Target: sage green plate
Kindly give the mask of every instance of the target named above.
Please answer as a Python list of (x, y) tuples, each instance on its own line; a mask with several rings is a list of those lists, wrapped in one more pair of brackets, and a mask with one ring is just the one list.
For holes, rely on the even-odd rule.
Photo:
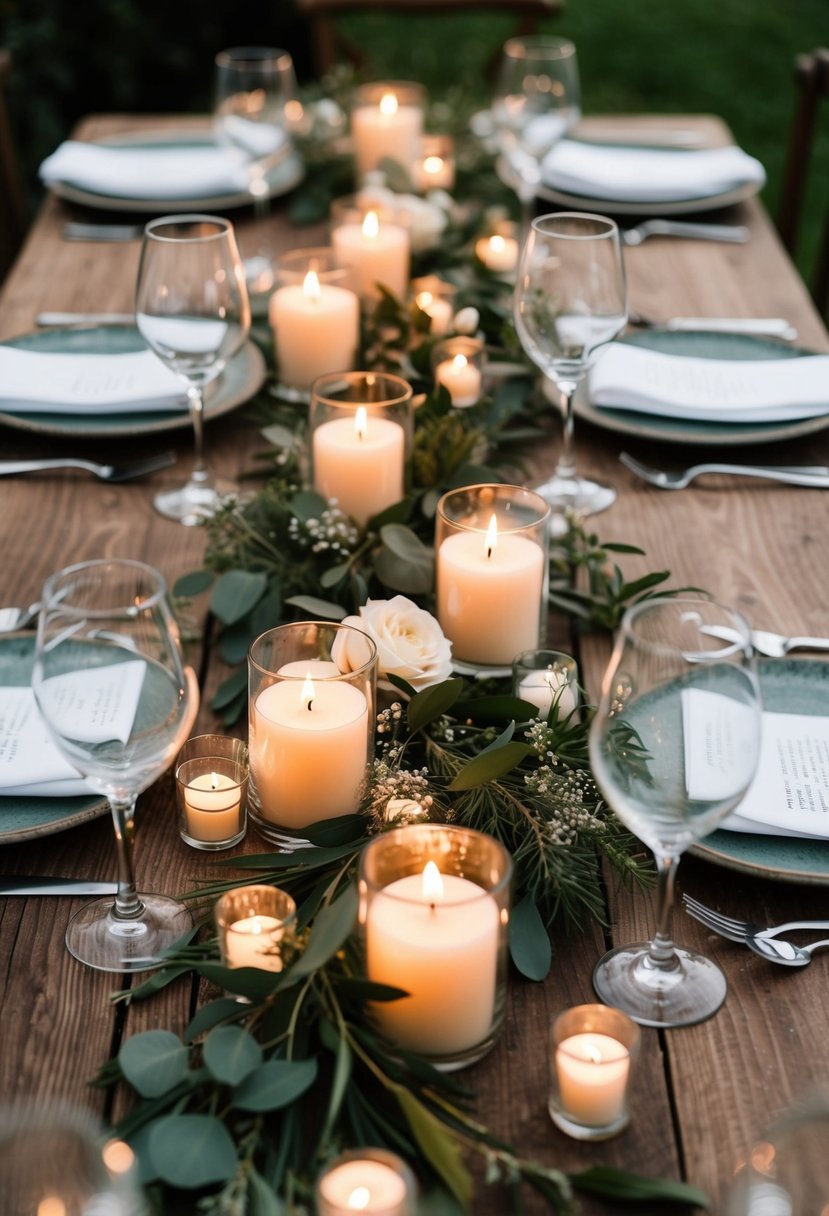
[[(636, 411), (596, 406), (588, 400), (586, 379), (579, 387), (574, 402), (574, 411), (577, 417), (605, 429), (647, 440), (715, 446), (733, 446), (775, 442), (817, 432), (829, 426), (829, 386), (827, 386), (827, 412), (824, 416), (774, 423), (723, 423), (675, 418)], [(778, 341), (739, 334), (650, 330), (625, 336), (622, 342), (665, 354), (740, 361), (797, 358), (814, 352), (789, 347)]]
[[(204, 196), (194, 195), (190, 197), (150, 199), (101, 194), (67, 182), (57, 182), (50, 187), (53, 193), (68, 201), (99, 209), (164, 215), (200, 210), (225, 209), (251, 205), (251, 195), (246, 191)], [(170, 147), (184, 149), (203, 146), (214, 142), (209, 132), (202, 134), (190, 132), (144, 132), (132, 136), (110, 137), (96, 142), (109, 147), (128, 147), (149, 149)], [(295, 151), (287, 148), (285, 157), (279, 161), (267, 175), (269, 197), (273, 198), (285, 194), (296, 186), (305, 175), (302, 161)]]
[[(9, 412), (0, 410), (0, 423), (20, 429), (47, 434), (73, 437), (116, 438), (129, 435), (160, 433), (191, 427), (188, 410), (184, 407), (173, 411), (150, 411), (120, 412), (109, 415), (73, 413)], [(10, 340), (6, 345), (46, 353), (112, 354), (137, 352), (147, 347), (135, 326), (104, 326), (45, 329)], [(233, 410), (254, 396), (266, 379), (266, 364), (261, 350), (249, 340), (229, 362), (221, 375), (205, 392), (205, 420), (209, 421)]]
[[(55, 833), (107, 814), (109, 810), (109, 802), (96, 793), (77, 797), (0, 797), (0, 844), (20, 842)], [(0, 683), (4, 686), (24, 686), (30, 684), (34, 653), (34, 635), (21, 633), (0, 637)]]
[[(690, 849), (691, 853), (732, 870), (775, 880), (816, 885), (829, 885), (829, 842), (736, 832), (716, 831)], [(818, 716), (829, 716), (829, 662), (784, 659), (763, 661), (759, 668), (764, 707), (772, 712), (807, 714)]]

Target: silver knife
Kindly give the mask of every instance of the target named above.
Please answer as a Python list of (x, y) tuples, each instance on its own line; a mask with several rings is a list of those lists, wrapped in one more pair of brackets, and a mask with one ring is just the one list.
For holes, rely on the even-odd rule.
[(787, 341), (795, 341), (798, 336), (797, 330), (784, 318), (722, 318), (700, 317), (673, 317), (662, 323), (661, 328), (671, 331), (717, 332), (754, 335), (781, 339)]
[(68, 240), (126, 242), (138, 240), (143, 236), (144, 226), (129, 224), (95, 223), (68, 221), (63, 225), (62, 236)]
[(36, 318), (37, 327), (60, 327), (78, 325), (135, 325), (135, 313), (98, 313), (66, 312), (53, 311), (39, 313)]
[(79, 879), (69, 879), (57, 877), (18, 877), (0, 878), (0, 896), (23, 895), (100, 895), (115, 894), (117, 890), (117, 882), (98, 882)]

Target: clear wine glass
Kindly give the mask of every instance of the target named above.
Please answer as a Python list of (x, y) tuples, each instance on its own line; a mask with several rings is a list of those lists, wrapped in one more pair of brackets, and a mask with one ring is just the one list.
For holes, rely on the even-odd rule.
[(615, 489), (577, 475), (573, 451), (573, 398), (578, 385), (602, 348), (620, 335), (627, 322), (626, 284), (618, 226), (609, 218), (584, 213), (566, 212), (536, 217), (522, 249), (515, 290), (514, 311), (517, 334), (527, 355), (557, 387), (563, 419), (563, 446), (553, 477), (536, 489), (559, 513), (567, 508), (585, 516), (606, 509), (615, 499)]
[[(292, 56), (278, 47), (232, 47), (220, 52), (215, 59), (214, 133), (218, 142), (234, 151), (247, 172), (249, 190), (257, 219), (263, 221), (268, 218), (270, 202), (268, 174), (289, 150), (290, 142), (286, 107), (296, 98), (296, 81)], [(257, 255), (245, 259), (245, 271), (250, 292), (259, 295), (269, 292), (274, 286), (273, 260), (266, 236), (259, 226)]]
[(136, 287), (136, 325), (153, 352), (182, 379), (186, 386), (195, 437), (195, 458), (189, 481), (182, 487), (157, 494), (153, 502), (160, 514), (189, 526), (203, 523), (205, 518), (214, 513), (229, 488), (217, 485), (206, 463), (204, 453), (203, 420), (205, 386), (219, 376), (229, 359), (242, 347), (249, 333), (251, 320), (248, 293), (232, 225), (223, 218), (193, 214), (161, 217), (146, 224)]
[(177, 900), (159, 895), (136, 894), (133, 864), (135, 799), (170, 765), (189, 728), (198, 700), (193, 678), (183, 665), (178, 628), (168, 604), (165, 581), (156, 570), (139, 562), (122, 559), (101, 559), (70, 566), (49, 577), (44, 587), (39, 618), (32, 683), (39, 710), (59, 749), (92, 786), (110, 800), (118, 855), (118, 888), (114, 903), (105, 898), (86, 905), (69, 921), (66, 945), (73, 956), (94, 969), (115, 972), (141, 971), (157, 964), (160, 955), (192, 926), (190, 914)]
[(525, 231), (529, 225), (531, 211), (541, 179), (542, 163), (550, 151), (577, 123), (581, 116), (581, 94), (576, 48), (572, 41), (541, 35), (511, 38), (504, 44), (492, 108), (498, 141), (513, 184), (523, 208)]
[[(601, 959), (594, 970), (594, 986), (600, 998), (646, 1026), (671, 1027), (690, 1025), (711, 1016), (725, 999), (726, 979), (712, 960), (673, 945), (671, 925), (674, 878), (681, 854), (695, 841), (710, 833), (743, 797), (753, 777), (759, 756), (761, 721), (760, 698), (747, 623), (736, 611), (709, 600), (655, 598), (638, 603), (625, 614), (603, 683), (601, 700), (590, 729), (589, 747), (592, 770), (600, 790), (623, 824), (654, 852), (658, 873), (657, 929), (652, 942), (615, 948)], [(736, 641), (726, 644), (711, 635), (710, 629), (725, 628)]]

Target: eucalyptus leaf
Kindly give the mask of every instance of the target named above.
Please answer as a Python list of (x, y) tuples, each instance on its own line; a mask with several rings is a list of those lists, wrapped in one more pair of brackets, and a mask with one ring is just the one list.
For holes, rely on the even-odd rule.
[(407, 710), (407, 719), (409, 730), (413, 733), (445, 714), (456, 702), (463, 688), (463, 679), (454, 677), (420, 691), (410, 700)]
[(259, 1066), (262, 1061), (262, 1049), (255, 1039), (244, 1028), (237, 1026), (219, 1026), (210, 1032), (203, 1045), (203, 1057), (205, 1065), (213, 1077), (219, 1082), (233, 1086), (237, 1085)]
[(306, 523), (310, 520), (319, 518), (324, 511), (328, 509), (328, 503), (326, 499), (314, 491), (306, 490), (296, 493), (291, 500), (290, 506), (293, 513), (300, 521)]
[(236, 868), (258, 870), (279, 870), (297, 867), (322, 868), (344, 857), (354, 850), (350, 843), (343, 846), (296, 849), (291, 852), (246, 855), (218, 860), (217, 864)]
[(187, 1026), (184, 1037), (186, 1043), (192, 1043), (203, 1034), (210, 1030), (220, 1022), (237, 1018), (245, 1014), (244, 1008), (237, 1000), (227, 997), (212, 1001), (201, 1007)]
[(472, 1179), (464, 1164), (460, 1148), (445, 1125), (418, 1100), (413, 1093), (401, 1086), (395, 1086), (395, 1094), (421, 1151), (465, 1209), (469, 1206), (472, 1195)]
[(247, 691), (247, 670), (243, 668), (235, 672), (221, 683), (211, 701), (211, 707), (216, 710), (224, 709), (242, 693)]
[(234, 1092), (231, 1101), (237, 1109), (259, 1113), (283, 1108), (293, 1102), (314, 1083), (317, 1073), (317, 1061), (313, 1059), (299, 1060), (272, 1060), (266, 1062), (248, 1076)]
[(199, 570), (181, 576), (173, 586), (173, 596), (188, 599), (194, 598), (212, 586), (215, 577), (213, 573), (207, 570)]
[(118, 1054), (118, 1062), (125, 1077), (142, 1097), (151, 1098), (160, 1096), (180, 1083), (188, 1073), (190, 1053), (178, 1037), (170, 1031), (159, 1029), (149, 1031), (133, 1036), (124, 1043)]
[(250, 612), (266, 590), (267, 578), (263, 572), (255, 573), (244, 570), (234, 569), (223, 573), (213, 588), (210, 604), (214, 615), (226, 625), (231, 625)]
[(354, 927), (357, 911), (357, 886), (352, 882), (336, 900), (322, 908), (315, 919), (310, 938), (302, 955), (291, 968), (289, 974), (292, 980), (303, 978), (322, 967), (341, 947)]
[[(347, 1038), (332, 1027), (336, 1044), (334, 1069), (331, 1080), (329, 1102), (325, 1121), (320, 1139), (321, 1143), (327, 1143), (332, 1136), (344, 1097), (351, 1078), (353, 1065), (353, 1054)], [(332, 1026), (329, 1021), (323, 1025)]]
[(332, 819), (319, 821), (302, 830), (304, 837), (314, 845), (320, 847), (337, 847), (351, 842), (362, 843), (367, 831), (367, 821), (364, 815), (355, 813), (336, 817)]
[(321, 573), (319, 581), (321, 587), (326, 589), (335, 586), (344, 579), (348, 575), (350, 568), (348, 562), (338, 564), (329, 568)]
[(409, 699), (417, 694), (417, 690), (407, 681), (401, 677), (391, 673), (386, 673), (386, 679), (392, 686), (405, 694)]
[(483, 752), (468, 762), (455, 777), (447, 788), (451, 791), (459, 791), (472, 789), (503, 776), (528, 756), (532, 750), (525, 745), (515, 742), (509, 742), (496, 750)]
[(507, 694), (464, 699), (455, 705), (454, 716), (461, 720), (469, 720), (482, 725), (499, 725), (510, 721), (527, 722), (538, 716), (538, 706)]
[(434, 551), (425, 545), (410, 528), (402, 524), (391, 523), (383, 526), (380, 531), (382, 545), (375, 558), (375, 572), (385, 586), (397, 591), (410, 594), (428, 594), (432, 589), (434, 581)]
[(152, 1167), (157, 1177), (173, 1186), (185, 1189), (196, 1189), (229, 1179), (235, 1172), (237, 1165), (236, 1147), (228, 1131), (219, 1118), (198, 1114), (175, 1114), (158, 1120), (153, 1126), (147, 1140), (147, 1147)]
[(346, 610), (338, 605), (310, 595), (297, 595), (286, 598), (285, 602), (301, 609), (315, 618), (320, 617), (327, 620), (342, 620), (347, 614)]
[(243, 618), (242, 620), (224, 628), (221, 633), (219, 647), (222, 660), (229, 665), (236, 666), (245, 660), (251, 643), (257, 635), (250, 627), (249, 621)]
[(542, 918), (535, 903), (529, 895), (525, 895), (523, 899), (514, 907), (510, 916), (509, 931), (509, 945), (511, 958), (519, 972), (527, 978), (536, 981), (544, 980), (549, 972), (552, 959), (552, 951), (550, 938)]
[(278, 423), (274, 423), (262, 429), (261, 433), (266, 440), (275, 447), (282, 449), (289, 449), (293, 447), (295, 439), (293, 432), (286, 427)]
[(248, 1169), (248, 1216), (288, 1216), (288, 1209), (285, 1203), (277, 1197), (272, 1188), (251, 1164)]
[(669, 1202), (686, 1204), (690, 1206), (708, 1208), (712, 1205), (710, 1199), (701, 1189), (685, 1183), (668, 1179), (648, 1178), (613, 1166), (597, 1166), (568, 1176), (571, 1183), (576, 1189), (613, 1199), (621, 1199), (631, 1202)]
[(193, 963), (193, 970), (225, 990), (246, 997), (253, 1002), (261, 1002), (273, 994), (283, 981), (283, 973), (275, 973), (254, 967), (231, 968), (217, 962), (202, 961)]

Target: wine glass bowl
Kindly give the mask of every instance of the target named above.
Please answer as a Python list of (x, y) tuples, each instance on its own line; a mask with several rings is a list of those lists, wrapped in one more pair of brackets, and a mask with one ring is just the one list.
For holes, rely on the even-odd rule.
[[(742, 798), (755, 775), (760, 745), (760, 700), (748, 625), (736, 612), (713, 601), (655, 597), (641, 602), (626, 612), (604, 680), (600, 702), (589, 732), (591, 768), (601, 793), (623, 824), (655, 853), (659, 883), (657, 929), (653, 942), (615, 948), (598, 962), (593, 983), (600, 998), (645, 1025), (663, 1027), (690, 1025), (713, 1014), (725, 998), (725, 977), (711, 960), (673, 945), (670, 926), (674, 876), (680, 857), (690, 844), (711, 832)], [(724, 643), (707, 631), (726, 627), (736, 641)]]
[(559, 394), (564, 423), (562, 451), (553, 476), (536, 490), (560, 513), (565, 507), (580, 514), (591, 514), (609, 507), (616, 497), (614, 489), (577, 475), (572, 449), (574, 392), (600, 351), (623, 331), (627, 321), (626, 282), (618, 226), (610, 218), (584, 213), (564, 212), (535, 218), (522, 251), (515, 289), (514, 314), (519, 341), (532, 362), (554, 383)]
[(116, 559), (85, 562), (60, 570), (45, 583), (39, 620), (32, 683), (39, 711), (61, 753), (111, 804), (118, 852), (119, 874), (115, 903), (105, 898), (84, 906), (71, 920), (66, 933), (66, 946), (77, 959), (96, 969), (118, 972), (143, 970), (156, 964), (161, 953), (181, 937), (192, 924), (189, 912), (173, 898), (136, 894), (132, 862), (135, 800), (172, 762), (193, 713), (195, 694), (183, 665), (178, 629), (168, 604), (164, 580), (158, 572), (140, 562)]
[(221, 505), (223, 487), (217, 485), (204, 459), (203, 419), (205, 386), (219, 376), (230, 358), (242, 347), (250, 331), (250, 307), (243, 269), (230, 222), (222, 218), (195, 214), (162, 217), (146, 224), (136, 287), (136, 325), (150, 348), (185, 383), (195, 438), (195, 460), (187, 485), (158, 493), (153, 503), (162, 515), (190, 526), (204, 522)]

